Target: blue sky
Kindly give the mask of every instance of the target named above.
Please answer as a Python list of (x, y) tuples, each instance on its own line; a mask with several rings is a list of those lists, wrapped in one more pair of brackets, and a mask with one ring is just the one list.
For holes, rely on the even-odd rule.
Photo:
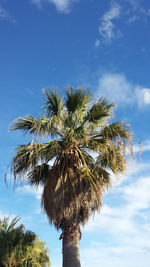
[[(70, 84), (77, 86), (84, 86), (90, 88), (96, 98), (106, 95), (112, 102), (116, 103), (115, 114), (115, 120), (123, 120), (130, 124), (134, 133), (134, 159), (128, 159), (128, 172), (123, 178), (117, 179), (112, 190), (105, 194), (103, 207), (101, 213), (92, 218), (84, 228), (81, 244), (82, 267), (97, 267), (101, 265), (105, 267), (139, 267), (146, 266), (150, 260), (150, 243), (149, 239), (150, 231), (150, 158), (150, 122), (150, 77), (149, 73), (150, 65), (150, 3), (146, 0), (67, 0), (0, 0), (0, 88), (1, 92), (0, 119), (0, 138), (1, 142), (0, 149), (0, 175), (1, 179), (0, 194), (0, 217), (9, 214), (20, 215), (26, 227), (36, 232), (42, 240), (46, 241), (51, 252), (52, 267), (61, 267), (61, 243), (58, 239), (60, 234), (49, 224), (45, 215), (41, 213), (40, 202), (41, 188), (36, 191), (28, 186), (19, 187), (13, 192), (12, 186), (6, 187), (4, 180), (4, 175), (13, 155), (13, 151), (16, 145), (24, 143), (31, 139), (18, 132), (10, 132), (9, 127), (12, 121), (17, 117), (29, 114), (37, 115), (42, 113), (42, 88), (47, 88), (52, 86), (59, 87), (62, 94), (65, 87)], [(140, 149), (137, 143), (141, 142)]]

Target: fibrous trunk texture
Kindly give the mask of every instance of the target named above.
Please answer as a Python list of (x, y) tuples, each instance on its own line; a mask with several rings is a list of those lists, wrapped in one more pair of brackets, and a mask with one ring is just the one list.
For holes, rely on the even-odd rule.
[(71, 226), (63, 228), (62, 238), (63, 240), (63, 267), (81, 267), (80, 259), (80, 255), (79, 251), (80, 247), (80, 243), (81, 235), (80, 228), (77, 224), (76, 226)]

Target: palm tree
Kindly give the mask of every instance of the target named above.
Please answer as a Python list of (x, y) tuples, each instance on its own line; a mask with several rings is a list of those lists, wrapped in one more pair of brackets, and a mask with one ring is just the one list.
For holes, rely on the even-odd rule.
[(102, 98), (95, 102), (90, 93), (87, 90), (68, 87), (64, 98), (59, 95), (59, 93), (53, 90), (49, 91), (44, 91), (45, 99), (45, 115), (37, 118), (30, 115), (25, 117), (18, 118), (12, 125), (12, 130), (20, 129), (30, 134), (33, 138), (32, 142), (17, 147), (12, 163), (12, 170), (15, 180), (18, 178), (23, 178), (32, 186), (43, 185), (42, 204), (50, 222), (55, 225), (56, 229), (62, 229), (61, 237), (63, 241), (63, 267), (80, 267), (79, 245), (81, 237), (80, 226), (85, 224), (89, 218), (95, 211), (99, 211), (102, 204), (102, 200), (103, 192), (111, 186), (111, 173), (117, 175), (125, 172), (126, 162), (124, 151), (126, 143), (130, 140), (130, 130), (128, 126), (122, 122), (112, 122), (114, 105), (109, 103), (107, 99)]
[(9, 217), (6, 217), (2, 220), (0, 220), (0, 264), (6, 266), (10, 266), (10, 262), (12, 266), (24, 256), (25, 250), (27, 246), (31, 246), (33, 243), (35, 238), (35, 234), (30, 231), (25, 231), (24, 225), (22, 224), (17, 226), (17, 224), (20, 218), (19, 217), (15, 217), (10, 223), (9, 221)]
[(0, 220), (0, 267), (13, 267), (17, 266), (18, 267), (37, 266), (41, 267), (42, 266), (49, 266), (50, 260), (49, 262), (48, 251), (45, 247), (45, 243), (39, 240), (37, 236), (32, 232), (30, 231), (26, 231), (24, 226), (23, 224), (17, 225), (20, 218), (16, 216), (11, 222), (9, 217), (6, 217), (2, 220)]
[[(45, 246), (45, 242), (42, 241), (37, 238), (39, 237), (36, 237), (33, 245), (32, 248), (28, 246), (26, 254), (24, 260), (23, 258), (23, 263), (31, 266), (41, 267), (42, 266), (50, 266), (50, 261), (48, 255), (48, 250)], [(23, 266), (22, 264), (21, 266)]]

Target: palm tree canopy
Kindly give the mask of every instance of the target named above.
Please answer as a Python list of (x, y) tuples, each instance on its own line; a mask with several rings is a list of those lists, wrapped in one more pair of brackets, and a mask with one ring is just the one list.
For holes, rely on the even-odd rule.
[[(130, 142), (131, 137), (131, 133), (128, 125), (122, 122), (112, 122), (114, 105), (105, 98), (101, 98), (96, 103), (88, 90), (79, 88), (67, 87), (65, 97), (61, 97), (59, 93), (55, 91), (44, 91), (45, 101), (45, 116), (35, 118), (31, 115), (17, 119), (12, 125), (12, 130), (16, 130), (20, 129), (33, 136), (34, 135), (33, 141), (27, 144), (18, 146), (16, 149), (11, 168), (15, 178), (22, 177), (30, 184), (34, 186), (42, 185), (44, 189), (42, 199), (42, 203), (50, 221), (58, 228), (62, 227), (63, 223), (69, 224), (72, 222), (84, 224), (92, 213), (100, 209), (103, 191), (111, 185), (111, 178), (110, 173), (112, 172), (116, 175), (123, 173), (125, 171), (126, 163), (124, 151), (127, 142)], [(46, 141), (41, 141), (44, 137)]]
[(20, 267), (31, 266), (49, 266), (50, 260), (49, 262), (48, 251), (45, 247), (45, 243), (39, 240), (37, 236), (33, 232), (26, 230), (25, 231), (25, 226), (22, 224), (17, 225), (20, 219), (18, 216), (11, 220), (9, 217), (4, 217), (4, 219), (0, 221), (0, 264), (2, 264), (7, 267), (8, 266), (16, 266)]

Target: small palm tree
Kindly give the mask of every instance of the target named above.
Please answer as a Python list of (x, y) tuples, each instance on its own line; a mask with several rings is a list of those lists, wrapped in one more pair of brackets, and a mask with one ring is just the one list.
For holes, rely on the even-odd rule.
[(11, 222), (9, 217), (6, 217), (2, 220), (0, 220), (0, 267), (16, 267), (14, 266), (20, 267), (24, 267), (31, 266), (29, 267), (40, 266), (38, 267), (45, 266), (49, 266), (50, 260), (49, 262), (48, 251), (45, 247), (45, 243), (39, 240), (37, 236), (32, 232), (30, 231), (26, 231), (24, 225), (22, 224), (18, 225), (20, 218), (16, 216)]
[[(125, 172), (126, 163), (124, 149), (127, 141), (130, 141), (130, 131), (128, 126), (121, 122), (111, 122), (113, 116), (112, 112), (114, 105), (110, 103), (104, 97), (95, 102), (90, 93), (86, 90), (69, 87), (66, 91), (66, 95), (63, 99), (56, 91), (44, 91), (45, 99), (45, 107), (46, 115), (36, 118), (30, 115), (22, 118), (18, 118), (12, 125), (13, 130), (21, 129), (34, 137), (31, 143), (18, 146), (12, 162), (12, 171), (15, 179), (19, 178), (23, 178), (32, 186), (43, 185), (42, 204), (50, 222), (55, 225), (56, 229), (61, 229), (62, 233), (61, 237), (63, 241), (63, 267), (80, 267), (79, 246), (81, 235), (80, 226), (85, 224), (89, 218), (95, 211), (99, 211), (102, 204), (103, 191), (111, 186), (111, 177), (110, 173), (117, 175)], [(45, 142), (40, 140), (45, 137)]]

